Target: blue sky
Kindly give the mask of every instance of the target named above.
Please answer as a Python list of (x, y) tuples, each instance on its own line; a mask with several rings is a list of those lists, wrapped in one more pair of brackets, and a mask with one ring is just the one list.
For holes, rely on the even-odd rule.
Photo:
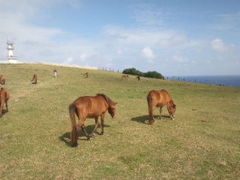
[(240, 1), (236, 0), (126, 0), (70, 0), (66, 1), (62, 0), (0, 0), (0, 59), (6, 58), (6, 41), (11, 40), (15, 42), (15, 55), (21, 60), (34, 62), (43, 62), (85, 65), (101, 68), (107, 68), (121, 71), (125, 68), (134, 67), (142, 71), (150, 71), (154, 70), (160, 72), (165, 76), (178, 75), (227, 75), (240, 74)]

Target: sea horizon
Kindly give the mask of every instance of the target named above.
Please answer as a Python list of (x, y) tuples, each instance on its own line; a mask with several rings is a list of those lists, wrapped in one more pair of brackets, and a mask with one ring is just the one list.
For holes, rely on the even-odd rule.
[(200, 83), (211, 84), (219, 85), (224, 86), (235, 86), (239, 87), (240, 85), (240, 75), (187, 75), (185, 76), (167, 76), (167, 79), (183, 81), (192, 82)]

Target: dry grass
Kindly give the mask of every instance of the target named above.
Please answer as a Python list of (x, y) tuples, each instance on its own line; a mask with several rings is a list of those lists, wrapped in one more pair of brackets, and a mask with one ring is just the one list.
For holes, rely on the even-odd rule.
[[(0, 74), (4, 74), (7, 80), (5, 88), (10, 92), (11, 98), (9, 104), (10, 112), (5, 114), (0, 120), (0, 179), (236, 179), (240, 177), (240, 117), (240, 95), (240, 88), (216, 86), (165, 80), (143, 79), (139, 82), (133, 77), (127, 80), (122, 80), (119, 73), (89, 70), (90, 75), (88, 79), (84, 78), (81, 74), (87, 70), (77, 68), (57, 67), (59, 74), (58, 80), (52, 77), (53, 66), (31, 64), (21, 64), (19, 65), (0, 65)], [(86, 141), (84, 137), (79, 137), (77, 148), (70, 148), (69, 139), (70, 124), (67, 109), (68, 105), (79, 96), (96, 94), (97, 93), (105, 93), (118, 103), (116, 119), (112, 119), (107, 114), (106, 121), (105, 134)], [(151, 126), (144, 122), (148, 119), (147, 114), (146, 94), (149, 90), (166, 88), (173, 97), (177, 105), (176, 120), (172, 121), (167, 116), (157, 121)], [(32, 85), (30, 81), (34, 73), (38, 74), (39, 81), (37, 85)], [(86, 126), (89, 132), (93, 129), (94, 120), (88, 119)], [(167, 115), (166, 109), (162, 112)]]

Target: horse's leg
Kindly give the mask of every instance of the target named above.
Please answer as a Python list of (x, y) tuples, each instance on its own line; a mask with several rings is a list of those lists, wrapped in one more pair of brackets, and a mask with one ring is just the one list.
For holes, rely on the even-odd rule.
[(99, 125), (99, 117), (95, 117), (95, 127), (91, 134), (92, 137), (94, 134), (94, 132), (95, 134)]
[(159, 119), (161, 119), (162, 109), (162, 105), (159, 110), (160, 116), (159, 114)]
[(102, 130), (100, 134), (101, 135), (105, 134), (104, 133), (104, 120), (105, 114), (102, 114), (101, 117), (101, 130)]
[(88, 141), (90, 138), (89, 134), (87, 133), (84, 123), (84, 119), (83, 121), (81, 117), (80, 119), (79, 126), (80, 126), (84, 134), (87, 138)]
[(84, 123), (86, 119), (86, 117), (82, 116), (78, 110), (77, 115), (77, 116), (79, 120), (79, 124), (78, 125), (82, 130), (84, 134), (87, 138), (88, 141), (90, 138), (89, 134), (88, 134), (84, 125)]
[(90, 138), (89, 134), (88, 134), (84, 125), (85, 124), (81, 125), (81, 128), (84, 133), (84, 134), (87, 138), (88, 141)]
[[(3, 102), (5, 102), (0, 99), (0, 117), (2, 117), (3, 106)], [(1, 97), (0, 96), (0, 98), (1, 98)]]
[(149, 124), (153, 124), (155, 120), (154, 121), (153, 112), (153, 106), (150, 102), (150, 104), (148, 104), (149, 116)]
[(6, 112), (8, 112), (8, 104), (6, 100), (5, 104), (6, 108)]

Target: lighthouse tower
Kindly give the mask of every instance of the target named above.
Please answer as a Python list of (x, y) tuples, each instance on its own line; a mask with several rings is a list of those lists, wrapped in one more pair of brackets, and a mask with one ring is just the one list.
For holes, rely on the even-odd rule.
[(9, 63), (18, 63), (17, 59), (16, 61), (16, 56), (14, 56), (13, 51), (14, 49), (13, 42), (8, 41), (7, 44), (8, 55), (7, 58)]
[(12, 60), (17, 58), (13, 55), (14, 46), (13, 48), (13, 42), (8, 41), (7, 43), (8, 57), (7, 56), (8, 60)]

